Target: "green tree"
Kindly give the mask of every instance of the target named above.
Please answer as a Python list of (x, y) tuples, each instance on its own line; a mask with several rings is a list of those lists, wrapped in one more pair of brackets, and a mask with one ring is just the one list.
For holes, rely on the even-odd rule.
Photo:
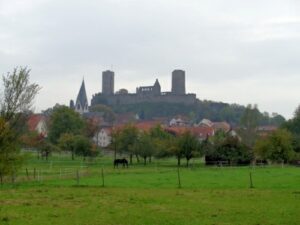
[[(120, 146), (120, 150), (129, 154), (130, 158), (130, 164), (132, 164), (132, 159), (134, 154), (136, 154), (137, 157), (137, 155), (134, 148), (133, 147), (138, 137), (138, 129), (134, 126), (131, 124), (127, 124), (121, 131), (119, 140)], [(138, 156), (137, 159), (138, 161)]]
[(58, 142), (58, 146), (64, 151), (68, 151), (72, 154), (71, 155), (73, 161), (75, 158), (75, 135), (74, 135), (71, 133), (63, 133), (65, 134), (61, 134), (59, 139)]
[(144, 164), (145, 166), (147, 162), (147, 158), (151, 158), (154, 154), (155, 150), (155, 144), (153, 141), (153, 140), (149, 134), (150, 133), (144, 132), (139, 134), (138, 138), (134, 144), (133, 147), (136, 153), (140, 155), (144, 160)]
[(241, 141), (239, 137), (231, 135), (222, 131), (218, 131), (214, 136), (204, 142), (205, 147), (205, 156), (206, 164), (210, 164), (213, 163), (226, 161), (229, 165), (236, 164), (248, 164), (252, 161), (253, 157), (252, 150), (244, 144)]
[(15, 175), (15, 174), (20, 166), (22, 161), (22, 158), (19, 153), (20, 153), (20, 149), (18, 144), (18, 140), (16, 137), (15, 133), (11, 128), (9, 124), (2, 118), (0, 118), (0, 147), (1, 145), (0, 152), (0, 182), (2, 185), (3, 181), (3, 177), (7, 175)]
[(115, 114), (111, 108), (105, 105), (100, 104), (94, 105), (90, 107), (90, 111), (93, 112), (97, 112), (102, 113), (105, 121), (112, 123), (112, 122), (116, 120), (114, 119), (116, 118)]
[(111, 136), (111, 142), (109, 147), (113, 150), (114, 154), (114, 161), (117, 157), (117, 152), (120, 151), (120, 146), (121, 134), (121, 130), (119, 129), (112, 129)]
[(282, 124), (282, 128), (286, 129), (293, 133), (295, 135), (300, 135), (300, 104), (295, 111), (294, 114), (293, 118)]
[(183, 156), (183, 148), (182, 150), (181, 145), (179, 141), (179, 138), (175, 136), (170, 136), (172, 137), (167, 140), (168, 151), (171, 155), (175, 156), (177, 160), (177, 165), (180, 166), (181, 164), (181, 159)]
[(250, 103), (246, 108), (241, 118), (240, 125), (241, 123), (241, 127), (238, 131), (238, 132), (241, 137), (243, 141), (248, 147), (252, 149), (258, 136), (257, 137), (257, 132), (256, 132), (260, 116), (260, 114), (257, 108), (257, 105), (252, 106)]
[(11, 174), (15, 174), (22, 161), (22, 158), (19, 153), (20, 152), (19, 143), (21, 134), (24, 126), (26, 120), (26, 116), (24, 117), (31, 109), (35, 97), (41, 88), (36, 83), (30, 84), (30, 70), (22, 67), (19, 68), (15, 68), (12, 73), (7, 73), (7, 75), (2, 77), (3, 81), (2, 97), (0, 101), (0, 173), (1, 183), (3, 176)]
[(86, 157), (91, 156), (95, 155), (94, 154), (92, 147), (92, 145), (91, 140), (86, 137), (81, 135), (78, 135), (74, 136), (74, 148), (77, 155), (82, 156), (84, 161), (85, 161)]
[(186, 159), (186, 165), (188, 168), (189, 164), (189, 161), (194, 157), (202, 155), (200, 142), (199, 141), (195, 135), (188, 131), (185, 132), (179, 136), (178, 145), (179, 145), (178, 148), (182, 154)]
[(61, 135), (65, 133), (74, 134), (74, 135), (81, 134), (83, 131), (84, 126), (84, 122), (83, 120), (78, 113), (68, 107), (64, 106), (62, 106), (55, 109), (50, 118), (49, 136), (49, 140), (54, 144), (58, 144), (57, 143)]
[[(161, 125), (157, 125), (150, 129), (150, 130), (149, 134), (151, 138), (154, 145), (155, 149), (154, 153), (156, 157), (160, 158), (170, 156), (170, 151), (168, 151), (168, 146), (169, 140), (171, 137), (171, 135), (162, 128)], [(151, 162), (151, 157), (149, 159)]]
[(279, 162), (283, 163), (288, 161), (292, 159), (295, 153), (293, 150), (293, 146), (292, 143), (293, 139), (292, 134), (288, 131), (284, 129), (280, 129), (276, 131), (275, 131), (267, 137), (259, 139), (255, 145), (254, 150), (256, 157), (260, 159), (266, 159), (270, 160), (274, 162)]
[(49, 157), (53, 152), (58, 152), (59, 150), (59, 148), (55, 145), (49, 142), (49, 141), (45, 139), (43, 140), (42, 140), (40, 144), (38, 146), (38, 151), (39, 151), (42, 158), (42, 159), (46, 159), (47, 162)]

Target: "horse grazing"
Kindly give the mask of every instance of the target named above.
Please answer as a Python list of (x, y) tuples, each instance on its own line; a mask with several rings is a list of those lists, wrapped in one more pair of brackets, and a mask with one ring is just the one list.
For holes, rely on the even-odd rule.
[(124, 158), (122, 159), (115, 159), (114, 162), (114, 168), (117, 166), (118, 169), (118, 165), (121, 164), (122, 164), (124, 168), (126, 166), (128, 169), (128, 161)]

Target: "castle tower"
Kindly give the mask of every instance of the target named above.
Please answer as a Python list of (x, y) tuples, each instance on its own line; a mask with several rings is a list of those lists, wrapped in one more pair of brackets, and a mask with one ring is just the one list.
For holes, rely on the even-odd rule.
[(80, 90), (77, 97), (75, 107), (75, 111), (81, 114), (89, 112), (88, 107), (88, 103), (84, 80), (83, 79), (82, 84)]
[(153, 94), (156, 95), (161, 95), (161, 87), (159, 82), (157, 78), (153, 87)]
[(185, 71), (181, 70), (174, 70), (172, 73), (172, 94), (177, 95), (184, 95), (186, 94), (185, 87)]
[(113, 95), (114, 93), (114, 72), (112, 71), (107, 70), (107, 71), (102, 72), (102, 94), (107, 95)]

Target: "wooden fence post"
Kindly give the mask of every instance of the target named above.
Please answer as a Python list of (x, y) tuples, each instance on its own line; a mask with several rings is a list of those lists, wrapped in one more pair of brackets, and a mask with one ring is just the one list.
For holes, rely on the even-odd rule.
[(36, 168), (34, 168), (34, 174), (33, 175), (35, 181), (36, 179)]
[(103, 166), (101, 170), (102, 180), (102, 187), (106, 186), (105, 185), (104, 180), (104, 171)]
[(181, 183), (180, 174), (180, 170), (178, 165), (177, 169), (178, 181), (178, 188), (181, 188)]
[(77, 169), (76, 173), (76, 177), (77, 185), (79, 185), (79, 178), (80, 180), (79, 174), (79, 170)]
[(250, 188), (254, 188), (253, 183), (252, 176), (252, 172), (249, 173), (250, 183)]
[(28, 168), (26, 168), (26, 172), (27, 180), (29, 180), (29, 175)]

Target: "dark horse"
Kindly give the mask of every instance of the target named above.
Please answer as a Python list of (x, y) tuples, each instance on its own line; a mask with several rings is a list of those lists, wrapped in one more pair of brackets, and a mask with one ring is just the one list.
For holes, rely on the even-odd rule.
[(115, 159), (114, 162), (114, 168), (117, 166), (118, 169), (118, 165), (121, 164), (122, 164), (124, 168), (126, 166), (128, 169), (128, 161), (124, 158), (122, 159)]

